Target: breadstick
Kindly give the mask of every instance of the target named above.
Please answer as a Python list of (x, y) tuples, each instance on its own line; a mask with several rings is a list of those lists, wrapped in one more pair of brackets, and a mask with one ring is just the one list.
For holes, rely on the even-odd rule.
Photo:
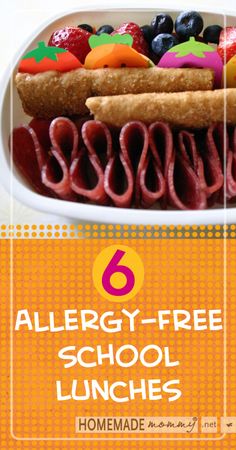
[(53, 118), (59, 116), (69, 116), (74, 114), (83, 115), (88, 113), (85, 103), (87, 98), (91, 95), (91, 82), (90, 71), (84, 69), (80, 69), (64, 73), (53, 71), (48, 71), (34, 75), (22, 73), (18, 73), (15, 80), (17, 89), (22, 102), (23, 109), (29, 116), (44, 118)]
[(34, 75), (22, 73), (16, 74), (16, 86), (24, 109), (26, 113), (34, 117), (49, 118), (64, 115), (83, 115), (89, 112), (85, 104), (87, 98), (99, 95), (112, 95), (134, 93), (136, 94), (146, 92), (175, 92), (189, 90), (206, 90), (213, 89), (214, 75), (210, 69), (164, 69), (155, 67), (150, 69), (134, 68), (129, 68), (111, 69), (113, 68), (91, 70), (79, 69), (65, 73), (50, 71)]
[(156, 121), (162, 121), (167, 122), (171, 125), (179, 127), (200, 128), (207, 127), (216, 122), (222, 122), (224, 119), (224, 105), (226, 105), (226, 120), (228, 124), (236, 125), (236, 89), (221, 89), (213, 91), (203, 91), (172, 93), (167, 93), (132, 94), (109, 97), (104, 97), (88, 98), (86, 104), (96, 119), (103, 121), (108, 124), (120, 127), (132, 120), (139, 120), (144, 122), (150, 124)]
[(109, 70), (100, 69), (93, 71), (93, 79), (92, 86), (94, 94), (99, 96), (110, 95), (147, 93), (154, 92), (176, 92), (190, 90), (209, 90), (213, 89), (214, 77), (214, 72), (209, 69), (192, 69), (188, 68), (180, 69), (167, 69), (154, 67), (149, 69), (128, 68), (118, 69), (107, 69)]

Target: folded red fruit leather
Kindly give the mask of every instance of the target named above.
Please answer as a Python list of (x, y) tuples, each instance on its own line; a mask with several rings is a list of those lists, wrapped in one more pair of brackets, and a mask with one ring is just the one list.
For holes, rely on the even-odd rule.
[(166, 208), (168, 200), (168, 193), (167, 178), (169, 166), (173, 155), (173, 137), (172, 132), (168, 124), (160, 122), (155, 122), (149, 126), (149, 139), (150, 149), (153, 157), (156, 163), (160, 167), (159, 175), (161, 190), (163, 192), (161, 197), (161, 204), (162, 208)]
[(42, 182), (48, 187), (58, 194), (58, 196), (63, 199), (72, 201), (76, 201), (76, 196), (71, 187), (69, 172), (70, 165), (73, 159), (76, 155), (78, 151), (78, 134), (77, 129), (73, 122), (66, 118), (60, 117), (52, 121), (49, 128), (49, 135), (51, 143), (51, 146), (48, 158), (42, 168)]
[(236, 196), (236, 128), (230, 130), (230, 134), (229, 147), (227, 158), (226, 175), (226, 183), (227, 197), (230, 199), (234, 199)]
[(105, 170), (104, 179), (104, 187), (107, 194), (112, 201), (115, 206), (120, 207), (126, 208), (131, 206), (132, 198), (133, 194), (134, 184), (133, 174), (129, 164), (122, 154), (117, 153), (119, 152), (114, 152), (113, 156), (109, 160)]
[(107, 197), (104, 186), (104, 172), (107, 164), (112, 155), (112, 140), (110, 132), (106, 125), (99, 121), (89, 120), (83, 124), (81, 130), (82, 142), (78, 152), (77, 156), (72, 163), (70, 170), (70, 177), (72, 189), (78, 194), (88, 200), (102, 205), (107, 204)]
[[(100, 204), (108, 204), (108, 197), (116, 207), (129, 207), (131, 203), (133, 188), (133, 181), (130, 168), (127, 163), (122, 154), (114, 149), (111, 132), (105, 124), (99, 121), (91, 120), (83, 124), (81, 131), (84, 146), (77, 159), (72, 165), (71, 170), (71, 174), (72, 188), (78, 193)], [(85, 181), (82, 173), (86, 173), (90, 178)]]
[(184, 130), (179, 132), (178, 137), (178, 149), (181, 155), (192, 168), (199, 179), (200, 186), (202, 190), (206, 190), (207, 188), (204, 172), (204, 166), (203, 161), (198, 151), (194, 134), (190, 132)]
[[(15, 164), (23, 175), (36, 191), (42, 194), (72, 201), (87, 201), (102, 205), (113, 205), (119, 207), (150, 207), (158, 202), (165, 208), (169, 206), (180, 209), (203, 209), (217, 201), (222, 203), (224, 192), (228, 201), (236, 198), (236, 128), (215, 124), (207, 129), (191, 131), (187, 130), (173, 131), (167, 123), (156, 122), (148, 127), (140, 121), (131, 121), (120, 130), (109, 129), (106, 124), (95, 120), (87, 120), (78, 124), (67, 118), (59, 117), (51, 121), (33, 119), (28, 126), (22, 126), (13, 130), (10, 146)], [(224, 172), (226, 175), (224, 184)]]
[(178, 151), (174, 151), (169, 167), (167, 176), (168, 184), (168, 193), (170, 201), (172, 204), (180, 209), (205, 209), (207, 204), (206, 197), (206, 185), (204, 175), (204, 169), (203, 162), (197, 150), (194, 134), (184, 130), (179, 132), (177, 145)]
[[(236, 195), (236, 128), (230, 127), (226, 127), (222, 124), (216, 124), (209, 128), (207, 135), (207, 139), (208, 147), (210, 147), (212, 152), (212, 161), (214, 158), (214, 164), (216, 175), (216, 182), (218, 194), (218, 202), (224, 203), (225, 201), (234, 199)], [(224, 183), (224, 173), (226, 174)]]
[(180, 209), (202, 209), (206, 207), (206, 196), (204, 191), (203, 168), (203, 164), (196, 147), (194, 135), (186, 131), (181, 131), (175, 136), (167, 123), (154, 123), (149, 127), (150, 145), (156, 160), (160, 162), (166, 183), (166, 188), (162, 202), (164, 208), (168, 205)]
[(199, 147), (203, 147), (203, 151), (201, 153), (203, 159), (204, 167), (204, 172), (206, 183), (206, 191), (208, 199), (208, 204), (212, 206), (215, 202), (220, 200), (220, 194), (222, 190), (224, 183), (224, 165), (223, 161), (224, 155), (224, 124), (213, 124), (207, 131), (205, 139), (205, 145), (201, 143)]
[(42, 181), (41, 173), (43, 165), (48, 154), (43, 154), (40, 144), (38, 141), (36, 134), (32, 128), (28, 126), (21, 126), (14, 129), (10, 138), (9, 144), (11, 151), (14, 163), (20, 172), (27, 181), (34, 189), (37, 193), (51, 197), (55, 197), (54, 192), (47, 188)]
[(206, 196), (204, 191), (202, 190), (201, 185), (197, 176), (190, 164), (183, 158), (182, 158), (180, 154), (174, 150), (169, 166), (167, 176), (167, 182), (168, 196), (169, 204), (176, 208), (183, 210), (192, 209), (206, 209)]
[(156, 151), (149, 146), (149, 131), (146, 126), (146, 125), (138, 121), (128, 122), (121, 130), (120, 135), (120, 144), (121, 152), (131, 171), (130, 178), (131, 183), (131, 175), (134, 183), (134, 201), (136, 206), (150, 207), (163, 196), (165, 189), (165, 184), (159, 156)]
[(69, 170), (70, 164), (78, 148), (78, 135), (77, 130), (73, 122), (66, 118), (62, 117), (59, 117), (51, 121), (40, 119), (33, 119), (30, 123), (30, 128), (36, 133), (39, 146), (35, 145), (35, 151), (37, 155), (38, 162), (41, 173), (41, 177), (42, 183), (55, 193), (59, 198), (70, 201), (76, 201), (77, 197), (71, 188), (69, 176)]

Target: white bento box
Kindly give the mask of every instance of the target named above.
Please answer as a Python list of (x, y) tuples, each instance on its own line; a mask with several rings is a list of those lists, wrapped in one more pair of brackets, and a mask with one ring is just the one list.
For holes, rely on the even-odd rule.
[[(123, 22), (129, 21), (136, 22), (141, 25), (149, 23), (154, 15), (159, 12), (169, 12), (173, 18), (183, 9), (173, 10), (163, 8), (151, 9), (102, 9), (88, 6), (86, 10), (79, 10), (64, 14), (52, 19), (38, 29), (17, 52), (13, 62), (12, 67), (8, 68), (3, 79), (0, 95), (1, 115), (0, 160), (0, 180), (13, 197), (32, 208), (50, 214), (54, 214), (66, 217), (76, 221), (82, 220), (104, 223), (137, 224), (149, 225), (160, 224), (158, 225), (211, 224), (236, 223), (236, 207), (220, 208), (212, 208), (205, 210), (190, 211), (167, 210), (124, 209), (107, 206), (99, 206), (81, 203), (74, 203), (45, 197), (35, 193), (12, 165), (9, 153), (8, 142), (10, 131), (20, 124), (29, 122), (30, 118), (24, 114), (21, 104), (12, 79), (12, 73), (14, 73), (23, 54), (35, 47), (38, 41), (43, 40), (47, 41), (53, 30), (65, 25), (72, 25), (76, 26), (80, 23), (90, 23), (97, 27), (107, 23), (116, 26)], [(236, 25), (236, 20), (234, 16), (211, 12), (202, 12), (205, 26), (217, 23), (223, 26)], [(196, 5), (190, 6), (186, 9), (197, 9)]]

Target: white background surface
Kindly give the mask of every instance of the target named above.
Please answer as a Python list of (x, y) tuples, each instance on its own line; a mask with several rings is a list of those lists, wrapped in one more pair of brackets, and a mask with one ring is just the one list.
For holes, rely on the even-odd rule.
[[(111, 8), (113, 2), (105, 0), (96, 0), (91, 1), (84, 0), (1, 0), (0, 44), (1, 42), (0, 57), (0, 75), (11, 60), (17, 49), (40, 24), (55, 14), (72, 9), (84, 9), (90, 5), (103, 5)], [(226, 0), (223, 2), (219, 0), (197, 0), (191, 1), (183, 0), (180, 2), (166, 0), (162, 2), (149, 0), (149, 2), (142, 0), (120, 0), (117, 3), (120, 8), (125, 7), (135, 8), (140, 7), (154, 8), (164, 4), (166, 9), (174, 5), (183, 9), (210, 10), (224, 12), (229, 12), (236, 11), (236, 7), (235, 0)], [(69, 223), (69, 220), (64, 218), (51, 217), (28, 208), (14, 200), (13, 204), (14, 218), (14, 223), (20, 224), (27, 223)], [(10, 223), (10, 198), (0, 183), (0, 224), (6, 224)]]

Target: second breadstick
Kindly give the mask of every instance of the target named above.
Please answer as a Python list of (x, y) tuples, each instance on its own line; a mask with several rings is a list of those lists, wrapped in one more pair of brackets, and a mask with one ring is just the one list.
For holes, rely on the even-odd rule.
[(179, 127), (200, 128), (210, 126), (212, 123), (224, 121), (224, 107), (225, 105), (226, 123), (236, 125), (236, 89), (221, 89), (213, 91), (203, 91), (171, 93), (153, 93), (132, 95), (134, 94), (90, 98), (87, 100), (86, 105), (94, 115), (95, 119), (103, 121), (114, 126), (121, 127), (128, 122), (134, 120), (139, 120), (144, 122), (150, 124), (156, 121), (162, 121), (167, 122), (171, 125)]

